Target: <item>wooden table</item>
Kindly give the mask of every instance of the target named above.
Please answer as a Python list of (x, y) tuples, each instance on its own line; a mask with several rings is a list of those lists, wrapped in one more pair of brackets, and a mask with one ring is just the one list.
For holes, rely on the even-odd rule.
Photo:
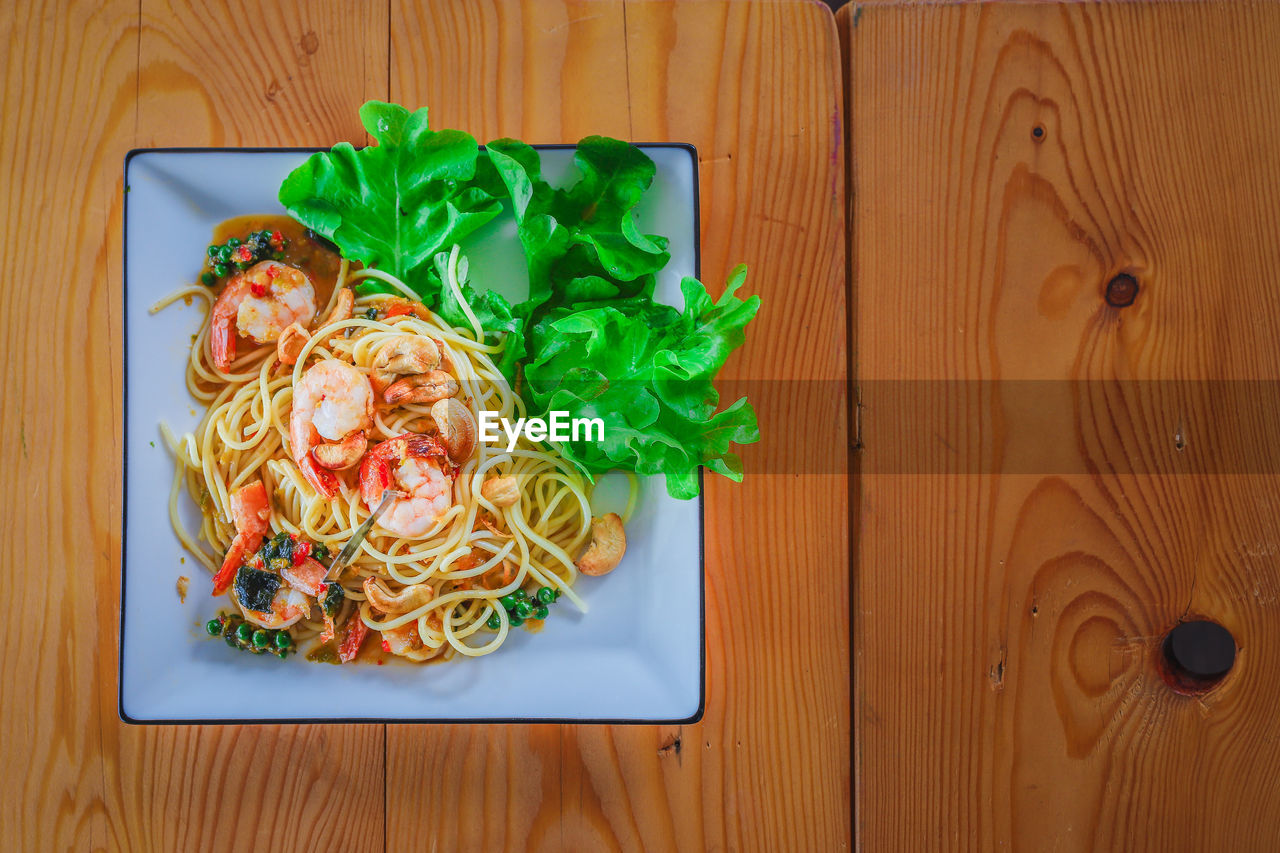
[[(1280, 836), (1279, 622), (1280, 482), (1275, 456), (1280, 368), (1280, 52), (1280, 5), (1259, 3), (1120, 3), (1112, 5), (868, 6), (841, 10), (852, 158), (852, 288), (862, 429), (854, 596), (856, 839), (866, 850), (1275, 850)], [(1240, 648), (1233, 670), (1201, 695), (1179, 695), (1162, 678), (1162, 639), (1175, 623), (1209, 618), (1230, 630)]]
[[(197, 4), (144, 0), (68, 0), (57, 3), (5, 3), (0, 13), (4, 55), (0, 237), (8, 260), (0, 300), (6, 417), (0, 423), (0, 457), (9, 487), (0, 492), (8, 618), (0, 650), (0, 823), (3, 848), (152, 850), (239, 849), (701, 849), (840, 850), (851, 842), (849, 710), (844, 191), (842, 96), (837, 33), (826, 7), (803, 2), (374, 2), (266, 0)], [(755, 385), (766, 442), (744, 453), (753, 475), (741, 486), (707, 479), (707, 706), (702, 723), (688, 727), (459, 726), (128, 727), (117, 719), (121, 439), (121, 158), (132, 147), (325, 145), (364, 140), (356, 108), (369, 97), (430, 106), (434, 125), (464, 128), (483, 140), (508, 135), (534, 142), (565, 142), (598, 132), (640, 141), (689, 140), (700, 150), (703, 277), (717, 293), (731, 265), (746, 260), (765, 305), (742, 352), (726, 368), (727, 380), (783, 380)], [(789, 459), (802, 447), (831, 447), (820, 473), (796, 477)]]

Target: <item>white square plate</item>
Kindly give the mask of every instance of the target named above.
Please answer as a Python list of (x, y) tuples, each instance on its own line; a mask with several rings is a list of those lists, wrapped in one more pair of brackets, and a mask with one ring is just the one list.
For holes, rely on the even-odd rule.
[[(163, 420), (179, 433), (195, 426), (199, 407), (185, 389), (184, 372), (190, 339), (202, 320), (201, 308), (177, 304), (151, 316), (149, 307), (168, 292), (195, 279), (215, 225), (232, 216), (283, 211), (276, 197), (280, 182), (312, 149), (153, 149), (132, 151), (125, 159), (125, 477), (119, 714), (129, 723), (219, 723), (333, 721), (430, 721), (693, 722), (702, 715), (704, 691), (702, 504), (669, 498), (661, 477), (643, 481), (639, 503), (627, 527), (628, 551), (621, 565), (607, 577), (581, 577), (575, 587), (590, 606), (586, 615), (563, 603), (538, 634), (516, 629), (497, 652), (477, 659), (456, 659), (437, 665), (329, 665), (241, 654), (204, 635), (203, 625), (227, 600), (209, 596), (209, 575), (184, 550), (170, 527), (166, 504), (175, 465), (157, 430)], [(641, 145), (658, 166), (655, 180), (637, 212), (642, 231), (670, 237), (671, 262), (659, 276), (658, 299), (679, 306), (679, 278), (698, 273), (698, 211), (696, 151), (688, 145)], [(472, 280), (479, 287), (502, 280), (505, 295), (519, 297), (528, 279), (511, 217), (504, 216), (466, 241)], [(547, 179), (557, 184), (576, 179), (571, 146), (539, 146)], [(175, 584), (181, 574), (192, 578), (185, 603), (180, 603)], [(182, 511), (192, 529), (198, 511), (183, 493)], [(600, 489), (599, 513), (613, 509)]]

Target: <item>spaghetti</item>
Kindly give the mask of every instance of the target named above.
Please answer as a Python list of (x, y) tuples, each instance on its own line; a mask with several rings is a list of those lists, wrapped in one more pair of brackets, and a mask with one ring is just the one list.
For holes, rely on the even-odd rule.
[[(276, 341), (245, 348), (220, 370), (217, 349), (218, 297), (206, 286), (183, 287), (152, 308), (153, 313), (179, 300), (204, 302), (207, 316), (193, 339), (186, 370), (186, 387), (206, 408), (195, 429), (180, 436), (160, 425), (177, 463), (168, 506), (178, 539), (213, 573), (230, 561), (238, 579), (248, 566), (264, 566), (256, 546), (238, 556), (242, 531), (235, 523), (238, 493), (260, 481), (269, 502), (269, 529), (256, 538), (305, 543), (318, 552), (338, 553), (370, 513), (371, 470), (402, 440), (429, 451), (424, 459), (396, 456), (382, 469), (386, 487), (408, 489), (409, 496), (398, 500), (401, 522), (379, 518), (339, 577), (341, 605), (329, 620), (307, 600), (303, 615), (286, 626), (291, 642), (327, 641), (339, 624), (347, 635), (380, 632), (383, 649), (411, 660), (485, 655), (501, 647), (511, 630), (562, 594), (585, 612), (586, 605), (572, 589), (579, 572), (574, 557), (593, 541), (589, 481), (553, 448), (520, 436), (514, 449), (477, 442), (458, 457), (443, 458), (449, 436), (438, 407), (414, 398), (390, 404), (378, 380), (390, 347), (431, 341), (452, 389), (449, 406), (461, 406), (474, 423), (483, 409), (512, 420), (525, 416), (524, 405), (493, 361), (502, 346), (489, 343), (451, 274), (448, 279), (470, 322), (470, 328), (452, 328), (416, 301), (418, 296), (397, 278), (375, 269), (353, 270), (342, 260), (331, 292), (291, 366), (281, 363)], [(294, 404), (319, 364), (373, 388), (360, 465), (307, 474), (315, 460), (290, 440), (304, 434), (323, 440), (309, 423), (299, 427)], [(198, 531), (183, 526), (178, 507), (183, 488), (202, 510)], [(247, 620), (262, 626), (269, 614), (248, 610), (239, 582), (230, 595)], [(396, 292), (350, 296), (363, 283), (376, 283)], [(320, 395), (315, 417), (318, 425), (326, 405), (343, 406), (342, 398)], [(500, 482), (509, 493), (491, 501), (485, 483)], [(316, 486), (316, 476), (332, 478), (332, 497)], [(441, 492), (423, 499), (423, 476)], [(235, 275), (226, 287), (242, 283)]]

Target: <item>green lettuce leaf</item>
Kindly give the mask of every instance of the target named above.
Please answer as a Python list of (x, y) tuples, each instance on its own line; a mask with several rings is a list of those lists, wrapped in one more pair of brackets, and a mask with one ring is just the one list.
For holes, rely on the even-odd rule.
[(441, 281), (431, 261), (438, 252), (446, 250), (499, 213), (502, 205), (492, 194), (474, 183), (479, 152), (475, 138), (458, 130), (430, 131), (426, 108), (412, 113), (398, 105), (369, 100), (360, 110), (361, 121), (378, 144), (358, 150), (348, 143), (340, 143), (327, 152), (315, 153), (284, 179), (278, 198), (294, 218), (335, 243), (346, 257), (393, 274), (415, 290), (429, 307), (439, 299)]
[(595, 136), (580, 141), (574, 159), (582, 178), (570, 189), (555, 188), (541, 177), (539, 152), (522, 142), (505, 138), (486, 145), (486, 154), (511, 201), (529, 270), (530, 294), (520, 311), (529, 318), (561, 307), (580, 307), (622, 298), (651, 297), (658, 273), (670, 260), (665, 237), (640, 233), (633, 210), (654, 179), (655, 165), (642, 151), (627, 142)]
[(744, 328), (760, 308), (758, 295), (744, 301), (734, 295), (747, 276), (745, 266), (735, 269), (720, 300), (713, 301), (699, 281), (687, 277), (681, 282), (685, 305), (682, 311), (651, 302), (624, 310), (614, 307), (599, 307), (568, 313), (550, 322), (545, 344), (525, 367), (526, 398), (538, 412), (564, 411), (574, 418), (600, 418), (604, 424), (604, 442), (572, 441), (562, 447), (567, 457), (591, 473), (620, 468), (643, 474), (665, 474), (669, 493), (678, 498), (693, 498), (698, 492), (697, 469), (701, 464), (738, 482), (742, 476), (741, 461), (729, 446), (759, 440), (756, 414), (744, 397), (718, 413), (719, 396), (712, 381), (730, 352), (744, 341)]

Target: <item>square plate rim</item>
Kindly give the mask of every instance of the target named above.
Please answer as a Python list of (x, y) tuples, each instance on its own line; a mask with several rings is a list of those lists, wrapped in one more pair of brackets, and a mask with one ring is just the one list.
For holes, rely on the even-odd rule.
[[(699, 686), (698, 705), (689, 717), (668, 719), (569, 717), (440, 717), (418, 718), (386, 717), (298, 717), (267, 719), (247, 718), (157, 718), (137, 719), (124, 711), (125, 634), (127, 613), (125, 580), (128, 530), (128, 445), (129, 345), (128, 324), (122, 322), (121, 476), (120, 607), (120, 623), (118, 632), (117, 711), (120, 720), (127, 725), (336, 725), (361, 724), (436, 725), (479, 724), (519, 725), (683, 725), (698, 723), (704, 717), (706, 702), (706, 597), (705, 499), (704, 467), (697, 468), (698, 486)], [(121, 294), (122, 318), (128, 314), (128, 256), (129, 166), (135, 156), (147, 154), (200, 154), (315, 153), (332, 150), (321, 146), (211, 146), (205, 147), (162, 146), (131, 148), (123, 158), (123, 199), (121, 226)], [(694, 277), (701, 279), (701, 243), (699, 161), (696, 145), (686, 142), (631, 142), (637, 148), (681, 149), (690, 155), (692, 163)], [(536, 150), (556, 150), (577, 149), (577, 143), (543, 143), (529, 145)]]

